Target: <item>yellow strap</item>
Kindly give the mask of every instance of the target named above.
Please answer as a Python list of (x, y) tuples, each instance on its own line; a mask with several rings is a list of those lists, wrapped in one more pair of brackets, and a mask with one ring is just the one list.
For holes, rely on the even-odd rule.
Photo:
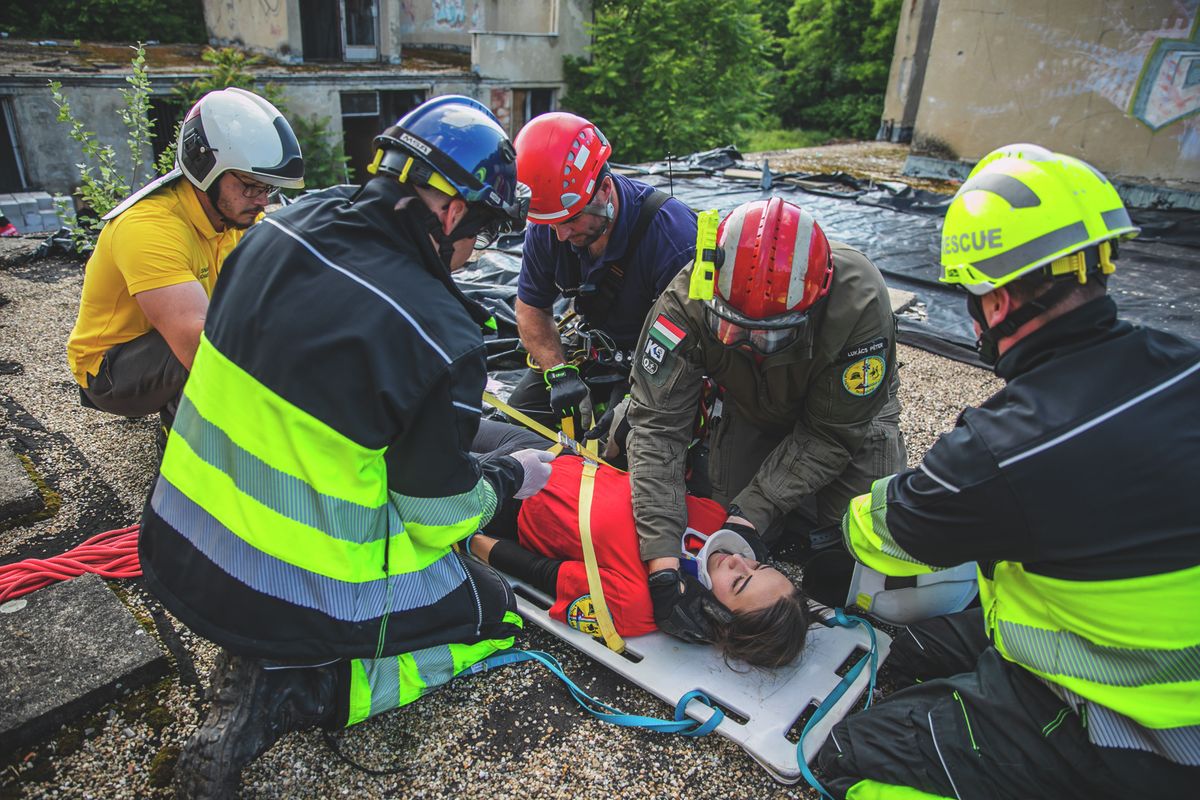
[(581, 478), (579, 498), (579, 527), (586, 574), (592, 603), (597, 622), (606, 646), (619, 654), (625, 650), (625, 643), (616, 630), (606, 603), (591, 535), (590, 518), (597, 465), (593, 462), (585, 459)]
[(556, 432), (520, 411), (506, 404), (493, 394), (489, 392), (483, 392), (483, 398), (484, 402), (554, 443), (548, 450), (556, 455), (565, 450), (591, 459), (606, 466), (612, 467), (597, 455), (593, 453), (594, 445), (590, 448), (582, 445), (562, 432)]

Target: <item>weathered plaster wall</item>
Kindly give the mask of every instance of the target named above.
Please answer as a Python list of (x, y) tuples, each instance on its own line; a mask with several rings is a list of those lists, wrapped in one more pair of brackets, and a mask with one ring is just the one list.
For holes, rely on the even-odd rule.
[(300, 33), (297, 0), (203, 0), (205, 21), (211, 38), (218, 42), (239, 42), (251, 49), (283, 56), (300, 52)]
[(958, 158), (974, 160), (1000, 145), (1028, 140), (1085, 159), (1113, 177), (1185, 183), (1200, 181), (1200, 0), (956, 0), (941, 0), (915, 125), (914, 144), (920, 147), (945, 146)]
[[(399, 32), (403, 44), (413, 46), (451, 46), (466, 50), (470, 45), (470, 31), (485, 28), (485, 0), (399, 0)], [(535, 0), (529, 4), (541, 8), (543, 0)]]
[[(484, 78), (511, 81), (527, 86), (562, 84), (563, 80), (563, 57), (567, 55), (582, 56), (591, 42), (585, 23), (591, 21), (591, 3), (583, 0), (551, 0), (542, 6), (536, 18), (528, 12), (539, 4), (530, 3), (528, 8), (514, 0), (489, 0), (489, 5), (499, 9), (496, 13), (507, 21), (507, 25), (472, 33), (472, 69)], [(508, 8), (522, 6), (525, 15), (508, 13)], [(540, 20), (541, 29), (533, 25)]]
[(893, 58), (890, 70), (881, 126), (878, 138), (898, 142), (910, 142), (920, 100), (937, 15), (939, 0), (906, 0), (902, 3)]
[[(44, 81), (39, 81), (40, 85), (0, 86), (0, 92), (10, 97), (16, 122), (22, 157), (29, 183), (33, 188), (67, 195), (79, 184), (79, 174), (75, 165), (83, 160), (81, 147), (69, 137), (69, 124), (56, 122), (57, 108)], [(99, 141), (114, 146), (118, 168), (127, 176), (131, 170), (131, 158), (126, 141), (129, 135), (118, 114), (126, 107), (119, 90), (127, 87), (123, 79), (69, 83), (65, 77), (63, 91), (76, 118), (83, 120), (88, 129), (95, 132)], [(156, 85), (163, 94), (169, 91), (167, 84)]]

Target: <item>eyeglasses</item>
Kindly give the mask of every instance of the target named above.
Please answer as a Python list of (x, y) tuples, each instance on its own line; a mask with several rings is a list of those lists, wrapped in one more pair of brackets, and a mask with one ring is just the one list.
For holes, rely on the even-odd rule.
[(242, 193), (244, 198), (251, 199), (256, 199), (266, 197), (275, 191), (276, 187), (270, 185), (254, 182), (250, 182), (243, 179), (234, 172), (229, 173), (242, 185), (243, 189)]

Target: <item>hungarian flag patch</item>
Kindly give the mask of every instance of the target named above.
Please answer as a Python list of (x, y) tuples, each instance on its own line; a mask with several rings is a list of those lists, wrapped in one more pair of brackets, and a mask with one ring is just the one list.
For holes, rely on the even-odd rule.
[(664, 314), (659, 314), (649, 331), (650, 337), (668, 351), (673, 351), (687, 336), (686, 332), (671, 321)]

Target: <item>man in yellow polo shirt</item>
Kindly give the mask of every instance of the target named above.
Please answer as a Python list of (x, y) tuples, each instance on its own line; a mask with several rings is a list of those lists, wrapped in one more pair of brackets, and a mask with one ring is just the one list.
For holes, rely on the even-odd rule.
[(232, 88), (206, 94), (187, 114), (179, 136), (176, 169), (147, 185), (105, 216), (107, 223), (87, 264), (79, 313), (67, 346), (69, 366), (81, 388), (81, 403), (104, 411), (131, 417), (159, 412), (167, 429), (197, 349), (213, 288), (225, 258), (264, 209), (275, 187), (303, 187), (303, 161), (297, 141), (288, 123), (271, 103), (248, 91)]

